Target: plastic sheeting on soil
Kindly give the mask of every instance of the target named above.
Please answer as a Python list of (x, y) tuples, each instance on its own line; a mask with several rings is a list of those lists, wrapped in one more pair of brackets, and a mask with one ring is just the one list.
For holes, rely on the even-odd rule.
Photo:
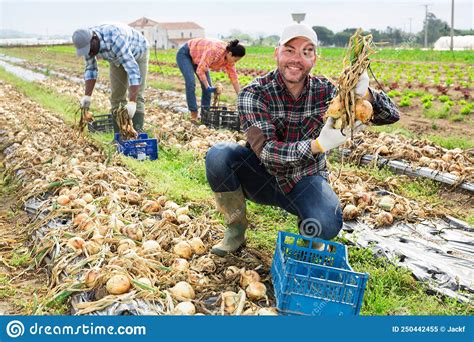
[(449, 217), (445, 220), (426, 221), (416, 224), (411, 224), (400, 222), (389, 227), (374, 229), (363, 223), (353, 221), (344, 223), (344, 231), (348, 233), (346, 237), (358, 245), (372, 249), (376, 254), (395, 261), (399, 266), (403, 266), (411, 270), (416, 278), (427, 283), (434, 291), (465, 302), (472, 300), (474, 291), (474, 228), (461, 221)]
[(0, 60), (0, 66), (3, 67), (7, 71), (14, 74), (24, 80), (29, 81), (41, 81), (46, 79), (47, 78), (45, 75), (38, 73), (32, 71), (21, 67), (15, 66), (4, 61)]

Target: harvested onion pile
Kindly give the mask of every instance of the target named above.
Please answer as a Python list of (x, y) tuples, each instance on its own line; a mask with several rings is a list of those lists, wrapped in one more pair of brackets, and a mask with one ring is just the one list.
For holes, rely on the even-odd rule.
[(369, 56), (374, 53), (372, 39), (372, 35), (362, 36), (361, 29), (358, 29), (350, 39), (348, 49), (343, 63), (344, 69), (338, 80), (337, 91), (337, 96), (332, 100), (324, 117), (332, 117), (335, 119), (334, 128), (343, 129), (349, 126), (353, 129), (356, 119), (366, 123), (371, 119), (373, 113), (373, 109), (370, 102), (362, 98), (356, 98), (355, 92), (355, 88), (359, 80), (360, 75), (366, 70), (369, 65)]

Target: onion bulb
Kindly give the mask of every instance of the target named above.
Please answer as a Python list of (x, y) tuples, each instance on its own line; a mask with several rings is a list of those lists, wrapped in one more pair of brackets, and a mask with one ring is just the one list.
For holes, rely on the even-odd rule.
[(165, 206), (163, 206), (167, 209), (176, 210), (179, 208), (179, 205), (176, 203), (172, 201), (166, 201)]
[(196, 309), (193, 303), (189, 301), (185, 301), (177, 304), (174, 309), (173, 312), (174, 315), (193, 315), (196, 313)]
[(243, 289), (247, 287), (251, 282), (258, 282), (260, 281), (260, 277), (258, 273), (256, 271), (252, 270), (245, 270), (241, 271), (240, 285)]
[(60, 195), (59, 197), (58, 195), (57, 202), (58, 204), (64, 206), (69, 204), (70, 202), (69, 196), (64, 195)]
[(343, 212), (343, 216), (344, 220), (352, 220), (359, 216), (359, 211), (357, 207), (351, 204), (347, 204), (344, 208)]
[(216, 270), (216, 265), (212, 259), (207, 256), (203, 256), (198, 259), (192, 267), (192, 269), (197, 271), (199, 272), (210, 273), (214, 273)]
[(226, 279), (233, 278), (237, 275), (240, 274), (240, 269), (238, 267), (234, 266), (229, 266), (225, 271), (224, 275)]
[(77, 251), (78, 250), (82, 250), (83, 246), (84, 248), (85, 240), (80, 237), (73, 237), (69, 239), (67, 243), (67, 246)]
[(101, 245), (99, 242), (95, 241), (87, 241), (84, 245), (85, 250), (86, 250), (89, 255), (93, 255), (99, 253), (101, 249)]
[(278, 314), (276, 309), (274, 308), (261, 308), (257, 311), (257, 315), (262, 316), (277, 316)]
[(388, 226), (392, 224), (393, 222), (393, 217), (390, 213), (383, 211), (377, 215), (375, 219), (376, 225), (379, 227), (384, 226)]
[(226, 312), (230, 314), (234, 312), (236, 308), (239, 303), (240, 296), (236, 293), (232, 291), (224, 291), (221, 296), (224, 303), (224, 308)]
[(167, 197), (165, 196), (160, 196), (157, 198), (157, 202), (161, 205), (160, 206), (164, 207), (167, 201)]
[(143, 250), (146, 251), (150, 251), (154, 250), (157, 251), (161, 250), (161, 247), (159, 243), (155, 240), (146, 240), (142, 245)]
[(395, 204), (395, 200), (393, 199), (389, 196), (383, 196), (380, 200), (378, 204), (379, 207), (387, 211), (391, 211), (393, 208)]
[(125, 200), (130, 204), (138, 204), (140, 201), (140, 196), (137, 192), (131, 191), (129, 191), (125, 196)]
[(107, 291), (109, 294), (118, 295), (122, 294), (126, 292), (130, 289), (131, 285), (129, 280), (127, 276), (122, 274), (118, 274), (113, 276), (107, 281), (106, 286)]
[(372, 104), (368, 101), (364, 99), (360, 98), (358, 98), (357, 100), (356, 98), (355, 114), (356, 120), (360, 120), (361, 122), (366, 123), (372, 118), (373, 110)]
[(176, 214), (177, 216), (182, 215), (188, 215), (189, 213), (189, 208), (187, 207), (181, 207), (177, 209), (176, 210)]
[(123, 239), (119, 241), (119, 245), (117, 248), (117, 252), (121, 254), (125, 253), (127, 251), (132, 248), (136, 247), (136, 245), (134, 241), (130, 239)]
[(204, 244), (200, 238), (199, 237), (195, 237), (190, 240), (189, 239), (189, 244), (190, 244), (192, 249), (194, 253), (199, 254), (203, 254), (206, 252), (206, 248)]
[(178, 300), (182, 300), (186, 301), (187, 300), (194, 299), (195, 297), (195, 293), (191, 285), (188, 283), (184, 281), (179, 281), (174, 287), (170, 288), (170, 292), (172, 296)]
[(98, 269), (90, 269), (86, 274), (84, 279), (84, 283), (85, 283), (87, 287), (93, 287), (95, 284), (100, 274)]
[(94, 198), (93, 197), (90, 193), (85, 193), (82, 197), (82, 198), (86, 203), (90, 203), (92, 202)]
[(254, 281), (249, 284), (246, 289), (246, 293), (249, 299), (254, 300), (258, 300), (266, 297), (266, 287), (263, 283), (256, 281)]
[(141, 210), (146, 213), (154, 213), (159, 212), (161, 208), (160, 204), (156, 201), (150, 200), (147, 200), (143, 201)]
[(337, 96), (331, 100), (330, 104), (326, 112), (325, 117), (332, 117), (336, 119), (341, 117), (343, 108), (344, 108), (343, 104), (339, 95)]
[(185, 241), (181, 241), (174, 246), (173, 250), (175, 254), (182, 258), (188, 259), (191, 258), (191, 257), (193, 253), (191, 245), (187, 242)]
[(172, 265), (172, 268), (177, 271), (186, 271), (188, 268), (189, 270), (189, 263), (186, 259), (180, 258), (176, 258), (178, 259), (175, 259)]
[(182, 224), (187, 223), (191, 221), (191, 219), (188, 215), (182, 214), (180, 215), (178, 215), (176, 219), (179, 224)]
[(171, 222), (175, 222), (177, 219), (177, 217), (174, 211), (170, 209), (166, 209), (168, 210), (163, 211), (161, 215), (164, 220)]
[(89, 216), (87, 213), (80, 213), (74, 217), (73, 224), (77, 226), (79, 226), (90, 217)]

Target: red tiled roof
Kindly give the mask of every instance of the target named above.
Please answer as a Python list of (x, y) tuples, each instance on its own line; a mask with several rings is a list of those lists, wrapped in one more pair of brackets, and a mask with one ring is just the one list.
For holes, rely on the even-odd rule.
[(161, 28), (169, 30), (191, 29), (203, 29), (203, 27), (193, 22), (171, 22), (167, 23), (157, 23)]
[(143, 17), (141, 18), (136, 20), (129, 24), (129, 26), (134, 27), (155, 26), (158, 23), (157, 22), (152, 20), (145, 17)]

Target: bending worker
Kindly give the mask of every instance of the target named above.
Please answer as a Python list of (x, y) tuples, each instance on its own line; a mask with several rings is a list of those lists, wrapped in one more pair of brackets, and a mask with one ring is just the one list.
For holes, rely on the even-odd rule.
[(205, 108), (210, 106), (211, 98), (211, 93), (215, 92), (216, 88), (212, 87), (212, 83), (209, 70), (218, 71), (225, 69), (236, 93), (238, 94), (240, 90), (235, 64), (238, 61), (245, 55), (245, 47), (240, 44), (238, 40), (234, 40), (228, 43), (220, 40), (200, 38), (196, 38), (190, 40), (181, 47), (177, 53), (176, 60), (179, 68), (185, 80), (186, 95), (187, 105), (190, 112), (192, 121), (198, 120), (198, 110), (195, 92), (195, 72), (197, 75), (202, 87), (201, 108)]
[[(105, 24), (86, 29), (79, 29), (74, 32), (72, 39), (78, 56), (84, 56), (86, 61), (85, 76), (85, 94), (80, 102), (82, 108), (90, 108), (91, 98), (98, 74), (97, 58), (101, 58), (109, 62), (110, 68), (111, 95), (110, 99), (113, 116), (116, 109), (121, 105), (126, 107), (129, 116), (132, 120), (134, 129), (138, 132), (143, 131), (144, 117), (145, 113), (143, 92), (146, 86), (146, 77), (149, 57), (147, 40), (141, 33), (126, 25), (119, 23), (115, 24)], [(118, 133), (118, 127), (114, 116), (114, 132)], [(128, 102), (126, 96), (128, 91)]]
[[(332, 117), (324, 125), (323, 118), (331, 99), (336, 96), (336, 86), (326, 78), (311, 76), (310, 72), (316, 62), (317, 36), (311, 28), (303, 24), (295, 24), (285, 28), (274, 54), (277, 65), (276, 70), (256, 79), (238, 94), (238, 110), (248, 141), (246, 147), (233, 143), (218, 143), (208, 151), (206, 158), (206, 173), (209, 184), (215, 195), (218, 210), (223, 214), (227, 227), (223, 240), (213, 247), (212, 252), (221, 256), (235, 251), (244, 243), (247, 224), (245, 199), (265, 205), (277, 206), (298, 217), (300, 235), (330, 240), (337, 236), (343, 225), (341, 205), (337, 196), (327, 181), (326, 152), (345, 143), (351, 135), (348, 130), (333, 129)], [(395, 123), (399, 118), (398, 110), (386, 94), (369, 88), (369, 78), (366, 71), (361, 75), (355, 90), (357, 95), (365, 98), (372, 103), (374, 111), (372, 123), (377, 125)]]

